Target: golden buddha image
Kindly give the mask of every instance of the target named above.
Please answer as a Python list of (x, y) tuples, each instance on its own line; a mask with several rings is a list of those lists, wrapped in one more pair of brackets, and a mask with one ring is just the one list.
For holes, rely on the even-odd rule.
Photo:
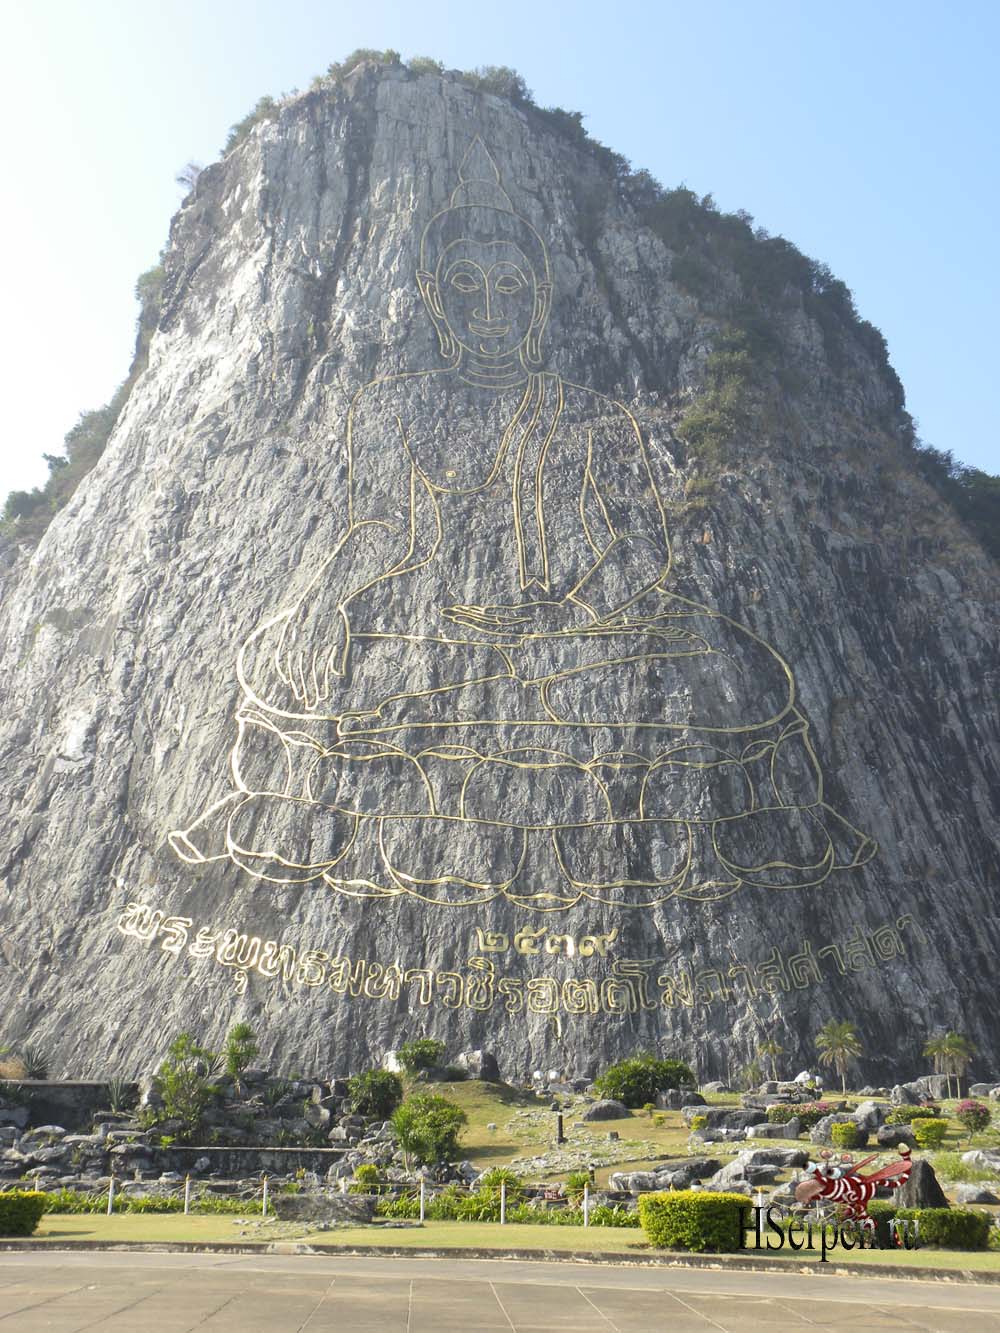
[(869, 860), (876, 845), (824, 803), (822, 776), (787, 664), (771, 646), (733, 619), (670, 592), (671, 554), (664, 513), (640, 427), (624, 406), (549, 369), (544, 337), (553, 293), (548, 251), (536, 230), (514, 210), (491, 157), (478, 137), (467, 151), (450, 204), (425, 225), (416, 281), (437, 335), (441, 366), (373, 381), (356, 393), (346, 424), (348, 495), (341, 533), (303, 591), (256, 627), (238, 652), (239, 702), (229, 790), (169, 841), (189, 863), (227, 858), (257, 878), (282, 883), (318, 882), (357, 898), (405, 895), (441, 904), (473, 906), (501, 896), (523, 908), (558, 911), (584, 899), (638, 908), (676, 898), (716, 901), (740, 889), (807, 889)]

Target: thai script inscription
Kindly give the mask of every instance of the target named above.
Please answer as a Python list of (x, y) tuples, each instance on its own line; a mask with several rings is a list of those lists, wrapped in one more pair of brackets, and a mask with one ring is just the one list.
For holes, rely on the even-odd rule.
[[(692, 1008), (719, 1002), (728, 1003), (809, 988), (833, 974), (859, 973), (888, 963), (905, 953), (904, 933), (923, 934), (908, 913), (868, 931), (858, 926), (845, 938), (817, 947), (808, 939), (792, 953), (773, 948), (763, 960), (751, 963), (737, 959), (698, 969), (682, 958), (670, 960), (623, 958), (613, 961), (602, 978), (541, 976), (524, 978), (499, 974), (494, 960), (481, 951), (469, 958), (462, 970), (444, 971), (348, 956), (252, 935), (234, 928), (195, 927), (193, 920), (131, 901), (117, 920), (117, 929), (122, 935), (160, 947), (168, 956), (207, 960), (231, 970), (237, 995), (246, 992), (251, 975), (304, 991), (322, 988), (340, 996), (397, 1002), (404, 996), (409, 1003), (486, 1011), (503, 1004), (505, 1012), (556, 1015), (630, 1014), (657, 1009)], [(606, 936), (587, 936), (579, 943), (595, 942), (590, 956), (603, 957), (616, 932)], [(521, 953), (542, 952), (537, 943), (547, 931), (519, 932), (523, 939)], [(499, 953), (509, 947), (498, 943), (507, 936), (476, 932)]]

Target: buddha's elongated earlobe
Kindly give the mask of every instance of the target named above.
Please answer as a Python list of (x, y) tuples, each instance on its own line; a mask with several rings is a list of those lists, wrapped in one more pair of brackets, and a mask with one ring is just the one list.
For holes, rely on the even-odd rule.
[(460, 349), (448, 327), (440, 297), (437, 281), (434, 275), (424, 270), (417, 270), (417, 279), (420, 292), (435, 328), (437, 335), (441, 354), (448, 362), (456, 362), (460, 354)]
[(542, 365), (541, 339), (549, 314), (551, 302), (551, 282), (538, 282), (535, 288), (535, 305), (531, 325), (524, 343), (524, 360), (532, 369)]

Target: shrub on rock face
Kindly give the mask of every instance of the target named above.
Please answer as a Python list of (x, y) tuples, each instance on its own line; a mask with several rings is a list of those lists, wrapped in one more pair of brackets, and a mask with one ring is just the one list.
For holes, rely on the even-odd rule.
[(652, 1193), (639, 1196), (639, 1216), (642, 1227), (651, 1245), (658, 1248), (695, 1251), (732, 1252), (740, 1249), (744, 1216), (748, 1211), (748, 1200), (743, 1194), (685, 1190), (668, 1193)]
[(947, 1130), (947, 1122), (944, 1118), (918, 1117), (912, 1121), (913, 1132), (920, 1147), (933, 1149), (939, 1147), (943, 1141)]
[(441, 1065), (445, 1052), (445, 1043), (431, 1039), (418, 1039), (401, 1046), (397, 1052), (398, 1061), (408, 1073), (413, 1074), (420, 1070)]
[(622, 1101), (628, 1108), (640, 1108), (655, 1100), (659, 1091), (696, 1083), (692, 1070), (680, 1061), (658, 1058), (650, 1054), (641, 1054), (613, 1064), (595, 1080), (594, 1087), (600, 1097)]
[(0, 1193), (0, 1236), (29, 1236), (33, 1234), (46, 1208), (47, 1197), (43, 1192), (14, 1190), (15, 1191)]
[(403, 1099), (403, 1083), (397, 1074), (383, 1070), (371, 1070), (348, 1079), (348, 1087), (352, 1108), (357, 1114), (384, 1119), (390, 1117)]
[(836, 1123), (831, 1126), (831, 1139), (834, 1146), (845, 1149), (855, 1149), (864, 1145), (867, 1141), (867, 1135), (858, 1125), (852, 1122)]
[(955, 1116), (970, 1135), (983, 1131), (991, 1122), (991, 1112), (989, 1107), (980, 1101), (970, 1099), (959, 1102), (955, 1110)]

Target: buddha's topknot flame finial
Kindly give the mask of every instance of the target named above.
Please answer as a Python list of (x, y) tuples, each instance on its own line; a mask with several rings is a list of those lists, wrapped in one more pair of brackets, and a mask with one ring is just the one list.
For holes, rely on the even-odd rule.
[(475, 206), (490, 207), (509, 212), (513, 211), (511, 200), (501, 185), (499, 169), (480, 136), (476, 135), (465, 152), (459, 168), (459, 183), (451, 195), (451, 207)]

